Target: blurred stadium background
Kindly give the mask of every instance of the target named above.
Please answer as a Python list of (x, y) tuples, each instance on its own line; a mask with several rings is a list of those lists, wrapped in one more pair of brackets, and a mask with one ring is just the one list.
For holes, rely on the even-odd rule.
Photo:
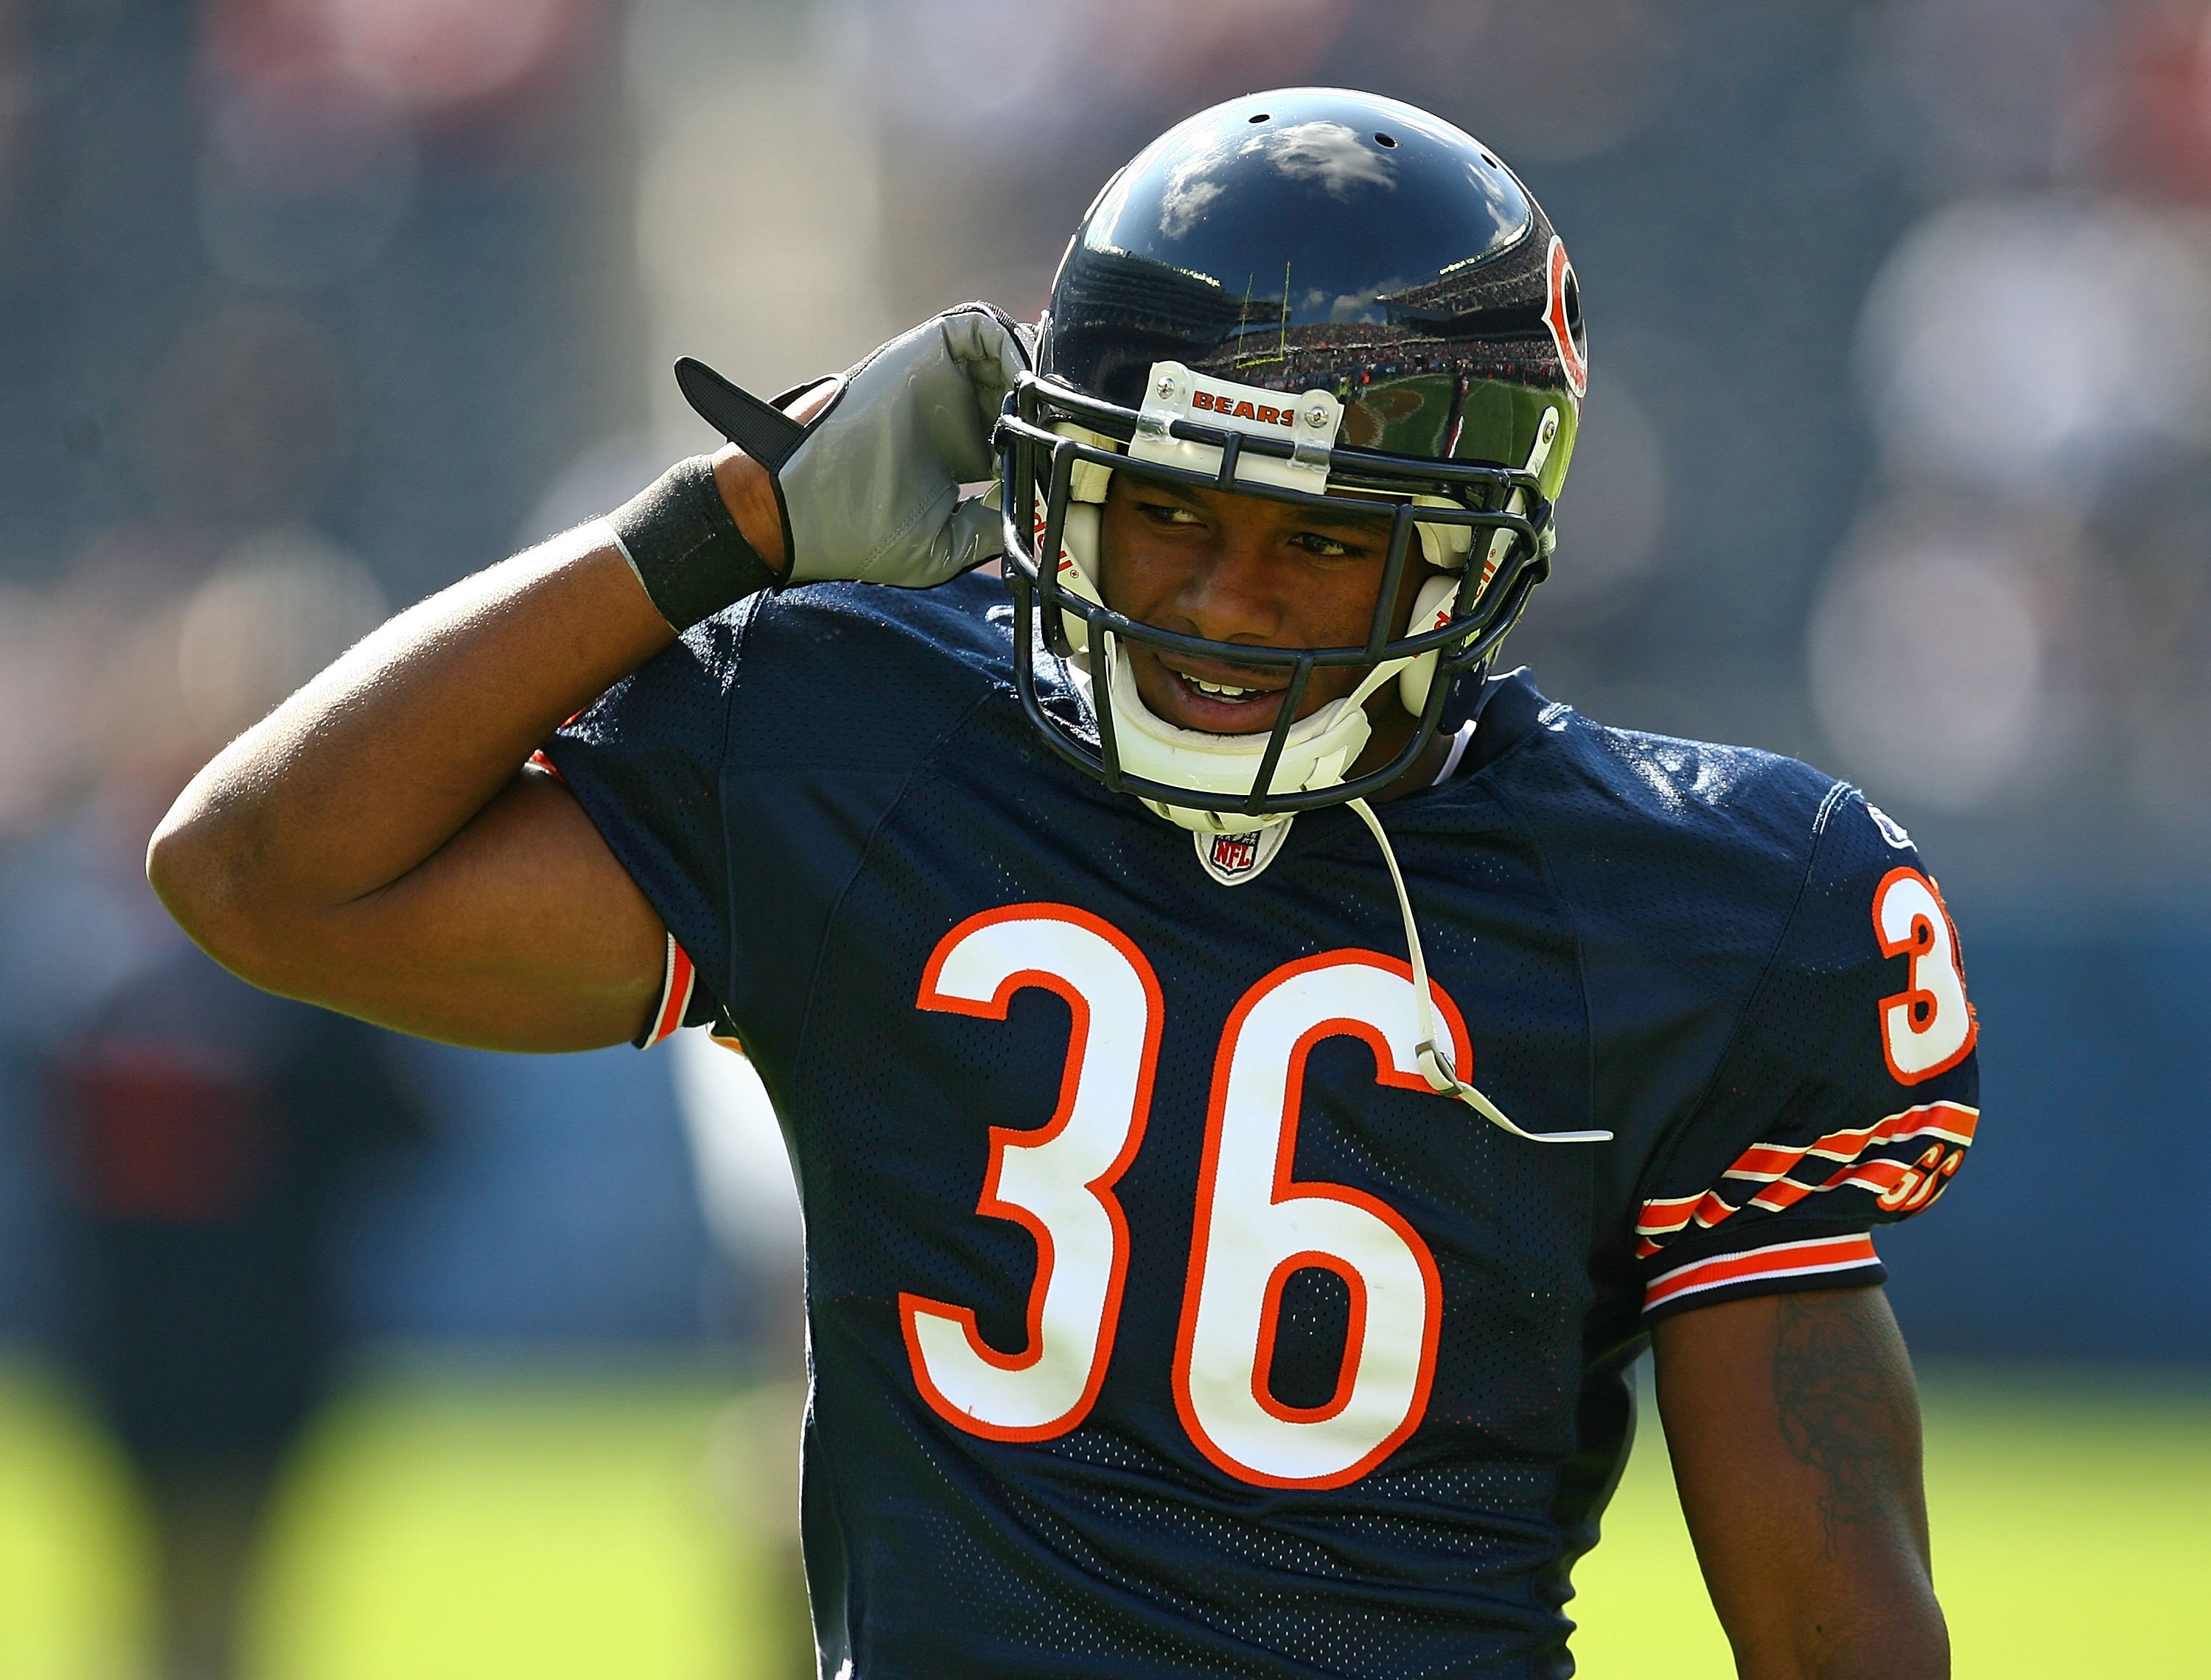
[[(300, 1083), (310, 1026), (238, 1000), (182, 951), (137, 876), (150, 821), (211, 748), (385, 612), (619, 499), (704, 438), (664, 372), (690, 352), (765, 390), (845, 364), (897, 327), (970, 295), (1033, 313), (1073, 221), (1111, 168), (1168, 121), (1254, 86), (1349, 82), (1427, 104), (1501, 148), (1569, 236), (1593, 318), (1594, 383), (1554, 579), (1513, 646), (1550, 692), (1606, 721), (1775, 747), (1860, 781), (1920, 838), (1964, 929), (1987, 1064), (1984, 1144), (1940, 1213), (1886, 1240), (1899, 1312), (1926, 1373), (1938, 1573), (1966, 1676), (2211, 1674), (2211, 4), (2170, 0), (0, 0), (0, 1680), (775, 1677), (805, 1671), (791, 1536), (797, 1285), (788, 1177), (742, 1064), (708, 1046), (537, 1061), (348, 1039), (358, 1077)], [(1585, 1673), (1652, 1677), (1726, 1672), (1651, 1430), (1581, 1586)], [(223, 1411), (162, 1365), (191, 1319), (144, 1302), (203, 1273), (230, 1279), (207, 1313), (275, 1399), (235, 1441), (170, 1439), (161, 1420)], [(243, 1597), (233, 1653), (214, 1611), (234, 1575)]]

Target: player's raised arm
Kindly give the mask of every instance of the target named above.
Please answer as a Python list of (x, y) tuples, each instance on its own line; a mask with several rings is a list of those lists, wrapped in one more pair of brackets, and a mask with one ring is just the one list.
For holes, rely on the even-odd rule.
[(957, 485), (989, 475), (989, 426), (1022, 354), (1010, 323), (978, 305), (930, 321), (791, 405), (788, 420), (689, 364), (686, 388), (716, 421), (755, 446), (681, 464), (623, 510), (459, 583), (388, 623), (219, 754), (186, 789), (153, 837), (148, 875), (178, 921), (212, 954), (254, 983), (424, 1036), (509, 1049), (558, 1051), (633, 1037), (659, 994), (665, 936), (658, 916), (558, 781), (524, 766), (558, 724), (668, 646), (681, 628), (780, 577), (933, 584), (993, 553), (997, 517), (958, 499)]
[(394, 619), (230, 746), (193, 780), (154, 833), (148, 876), (173, 916), (212, 955), (254, 983), (421, 1034), (501, 1048), (554, 1050), (614, 1042), (631, 1036), (651, 1002), (661, 966), (659, 921), (575, 805), (551, 778), (521, 771), (533, 748), (564, 718), (674, 638), (603, 525), (585, 528), (466, 579)]
[(1869, 1287), (1754, 1296), (1679, 1314), (1659, 1322), (1654, 1334), (1659, 1401), (1681, 1502), (1712, 1598), (1745, 1680), (1936, 1680), (1949, 1674), (1947, 1635), (1932, 1584), (1917, 1391), (1905, 1350), (1881, 1290)]

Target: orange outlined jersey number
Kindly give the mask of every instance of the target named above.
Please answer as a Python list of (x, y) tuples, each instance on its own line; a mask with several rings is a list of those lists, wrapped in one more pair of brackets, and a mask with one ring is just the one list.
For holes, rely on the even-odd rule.
[[(1428, 1093), (1415, 1056), (1419, 1034), (1413, 978), (1406, 964), (1364, 952), (1338, 952), (1288, 964), (1259, 982), (1232, 1012), (1216, 1064), (1173, 1382), (1178, 1405), (1190, 1438), (1215, 1465), (1241, 1481), (1269, 1487), (1337, 1488), (1364, 1476), (1413, 1433), (1426, 1410), (1442, 1312), (1439, 1274), (1427, 1244), (1397, 1212), (1358, 1188), (1292, 1179), (1305, 1067), (1312, 1048), (1331, 1036), (1357, 1036), (1373, 1050), (1378, 1082)], [(1269, 1391), (1274, 1338), (1284, 1284), (1301, 1267), (1332, 1270), (1347, 1283), (1351, 1303), (1346, 1346), (1334, 1395), (1316, 1407), (1290, 1407)], [(1458, 1067), (1472, 1065), (1466, 1030), (1456, 1008), (1435, 988)]]
[(1876, 886), (1872, 903), (1872, 922), (1883, 956), (1909, 958), (1906, 989), (1882, 999), (1879, 1005), (1882, 1051), (1892, 1075), (1899, 1084), (1916, 1085), (1958, 1065), (1972, 1052), (1977, 1038), (1978, 1023), (1967, 998), (1954, 928), (1933, 881), (1917, 869), (1901, 866), (1888, 872)]
[[(1312, 1048), (1330, 1036), (1355, 1036), (1372, 1050), (1378, 1082), (1432, 1097), (1415, 1056), (1420, 1031), (1411, 972), (1403, 962), (1365, 951), (1337, 951), (1285, 965), (1253, 986), (1231, 1012), (1216, 1058), (1172, 1387), (1189, 1436), (1215, 1466), (1245, 1484), (1277, 1488), (1339, 1488), (1369, 1472), (1419, 1428), (1432, 1387), (1442, 1310), (1440, 1277), (1427, 1245), (1396, 1209), (1360, 1188), (1292, 1177), (1305, 1072)], [(1002, 1351), (983, 1339), (973, 1308), (902, 1293), (899, 1307), (911, 1368), (921, 1396), (941, 1417), (966, 1432), (1005, 1441), (1045, 1441), (1077, 1428), (1094, 1404), (1110, 1362), (1129, 1257), (1130, 1230), (1112, 1188), (1132, 1162), (1145, 1130), (1162, 1023), (1161, 992), (1149, 964), (1127, 936), (1086, 910), (1039, 903), (989, 912), (963, 922), (937, 945), (920, 987), (918, 1006), (1002, 1020), (1018, 989), (1041, 987), (1066, 1000), (1073, 1021), (1057, 1106), (1050, 1121), (1033, 1132), (995, 1127), (978, 1214), (1019, 1223), (1033, 1236), (1039, 1257), (1021, 1349)], [(1316, 1406), (1290, 1405), (1270, 1392), (1275, 1335), (1288, 1279), (1304, 1267), (1335, 1272), (1351, 1296), (1346, 1341), (1334, 1395)], [(1458, 1068), (1474, 1065), (1468, 1032), (1457, 1006), (1431, 982)]]
[(1027, 1308), (1026, 1346), (1002, 1352), (983, 1340), (973, 1309), (901, 1293), (900, 1317), (914, 1381), (928, 1405), (966, 1432), (1009, 1441), (1046, 1440), (1077, 1428), (1094, 1402), (1109, 1363), (1128, 1260), (1129, 1229), (1113, 1188), (1137, 1151), (1148, 1115), (1163, 1014), (1159, 984), (1148, 962), (1126, 936), (1098, 917), (1066, 905), (1026, 904), (986, 913), (964, 922), (941, 941), (924, 971), (917, 1006), (1003, 1020), (1015, 991), (1034, 986), (1057, 993), (1070, 1007), (1071, 1032), (1056, 1109), (1040, 1130), (991, 1127), (990, 1163), (977, 1212), (1019, 1223), (1034, 1237), (1039, 1258)]

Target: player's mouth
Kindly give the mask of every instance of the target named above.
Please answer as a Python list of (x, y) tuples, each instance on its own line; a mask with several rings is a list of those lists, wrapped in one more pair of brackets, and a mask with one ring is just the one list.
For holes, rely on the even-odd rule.
[(1168, 722), (1182, 728), (1213, 734), (1238, 734), (1263, 731), (1273, 727), (1287, 684), (1287, 674), (1263, 668), (1215, 666), (1195, 668), (1167, 663), (1164, 658), (1154, 658), (1167, 704), (1162, 710)]

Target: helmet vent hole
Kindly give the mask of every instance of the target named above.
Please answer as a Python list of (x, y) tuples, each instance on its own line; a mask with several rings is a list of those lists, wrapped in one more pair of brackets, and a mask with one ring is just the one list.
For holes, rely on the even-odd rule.
[(1271, 113), (1266, 112), (1254, 113), (1246, 121), (1254, 125), (1269, 121)]
[(1377, 132), (1374, 136), (1377, 142), (1385, 148), (1394, 148), (1398, 142), (1390, 134)]

